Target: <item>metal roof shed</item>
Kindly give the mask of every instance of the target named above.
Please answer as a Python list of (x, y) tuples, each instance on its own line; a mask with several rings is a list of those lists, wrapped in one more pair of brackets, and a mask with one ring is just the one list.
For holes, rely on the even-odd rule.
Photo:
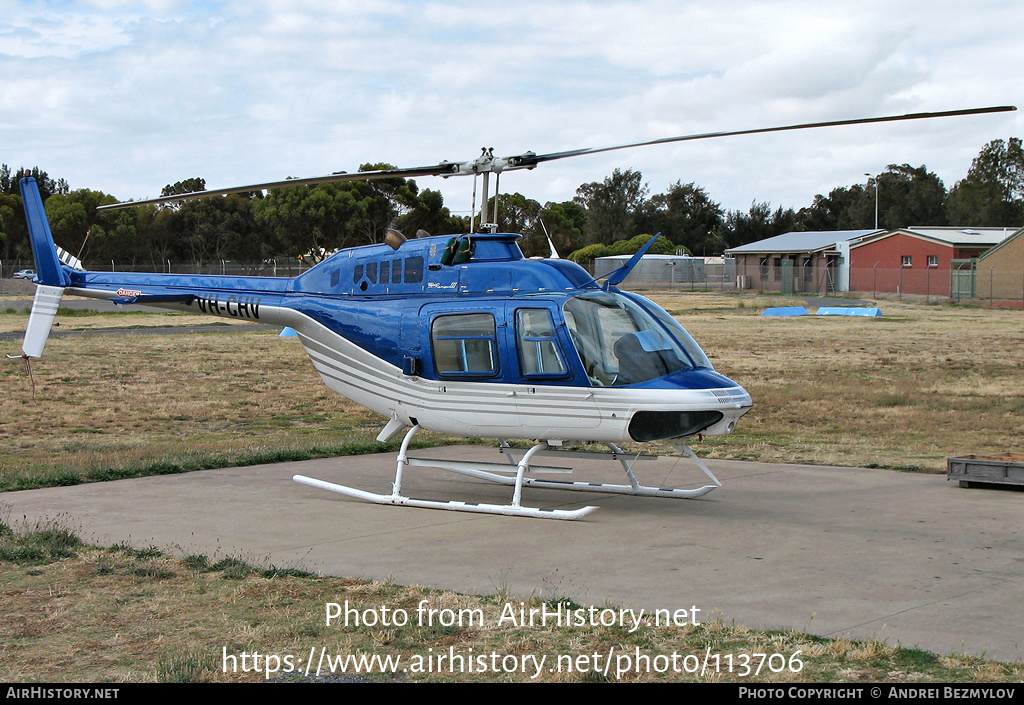
[(849, 246), (882, 230), (816, 231), (800, 231), (787, 233), (726, 250), (725, 254), (736, 258), (738, 285), (742, 288), (754, 287), (765, 290), (789, 293), (800, 291), (847, 291), (849, 287)]

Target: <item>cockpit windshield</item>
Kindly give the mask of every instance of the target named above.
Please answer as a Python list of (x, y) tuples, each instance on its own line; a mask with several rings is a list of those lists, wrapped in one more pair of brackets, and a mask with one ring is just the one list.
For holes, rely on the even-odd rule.
[(592, 386), (620, 386), (641, 383), (681, 370), (697, 367), (711, 367), (710, 362), (686, 331), (669, 315), (651, 302), (644, 305), (622, 294), (609, 292), (594, 292), (571, 297), (562, 307), (569, 332)]

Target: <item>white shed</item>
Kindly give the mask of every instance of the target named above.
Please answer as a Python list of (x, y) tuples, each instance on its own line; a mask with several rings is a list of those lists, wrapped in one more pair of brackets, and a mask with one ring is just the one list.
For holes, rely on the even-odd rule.
[[(663, 283), (679, 283), (704, 282), (706, 277), (706, 266), (703, 258), (680, 255), (646, 254), (625, 280), (626, 282)], [(617, 255), (597, 258), (594, 264), (594, 276), (600, 278), (625, 265), (633, 255)]]

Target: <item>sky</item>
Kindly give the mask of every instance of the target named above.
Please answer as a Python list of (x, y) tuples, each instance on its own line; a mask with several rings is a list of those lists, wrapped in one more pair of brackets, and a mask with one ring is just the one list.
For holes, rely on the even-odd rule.
[[(13, 168), (37, 166), (72, 187), (103, 191), (123, 200), (157, 196), (164, 185), (197, 176), (213, 189), (354, 170), (368, 162), (407, 167), (473, 159), (487, 146), (499, 156), (615, 145), (678, 135), (842, 119), (1022, 103), (1024, 2), (994, 0), (772, 1), (609, 0), (605, 1), (375, 0), (84, 0), (46, 1), (0, 0), (0, 160)], [(891, 164), (924, 165), (950, 187), (965, 176), (973, 158), (990, 140), (1024, 136), (1024, 112), (727, 138), (626, 150), (561, 160), (501, 176), (501, 192), (518, 192), (540, 202), (570, 200), (580, 184), (602, 180), (616, 169), (640, 170), (653, 195), (676, 183), (696, 183), (725, 209), (746, 211), (754, 201), (799, 209), (838, 186), (864, 182)], [(472, 204), (472, 178), (418, 178), (419, 187), (441, 190), (451, 210), (466, 213)]]

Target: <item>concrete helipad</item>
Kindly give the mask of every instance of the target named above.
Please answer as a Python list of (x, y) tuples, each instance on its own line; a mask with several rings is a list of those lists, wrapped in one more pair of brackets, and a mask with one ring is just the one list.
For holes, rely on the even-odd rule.
[[(372, 505), (293, 482), (290, 476), (300, 474), (386, 493), (394, 474), (394, 457), (374, 455), (259, 466), (3, 494), (0, 505), (15, 523), (22, 517), (67, 516), (85, 539), (102, 544), (122, 542), (217, 556), (229, 555), (343, 576), (374, 578), (474, 592), (510, 591), (514, 595), (570, 598), (582, 604), (699, 610), (702, 621), (717, 616), (754, 628), (790, 628), (822, 635), (873, 638), (943, 653), (962, 652), (1010, 661), (1024, 659), (1024, 610), (1019, 599), (1024, 592), (1024, 492), (957, 488), (943, 477), (886, 471), (719, 461), (708, 462), (725, 486), (700, 500), (652, 499), (525, 489), (524, 504), (545, 507), (600, 506), (598, 511), (575, 523)], [(406, 470), (404, 490), (410, 496), (508, 503), (512, 490), (416, 466)], [(662, 458), (638, 465), (641, 480), (653, 485), (693, 487), (704, 477), (684, 460)], [(418, 451), (424, 457), (496, 459), (497, 451), (478, 446)], [(619, 482), (616, 463), (588, 464), (574, 479)]]

